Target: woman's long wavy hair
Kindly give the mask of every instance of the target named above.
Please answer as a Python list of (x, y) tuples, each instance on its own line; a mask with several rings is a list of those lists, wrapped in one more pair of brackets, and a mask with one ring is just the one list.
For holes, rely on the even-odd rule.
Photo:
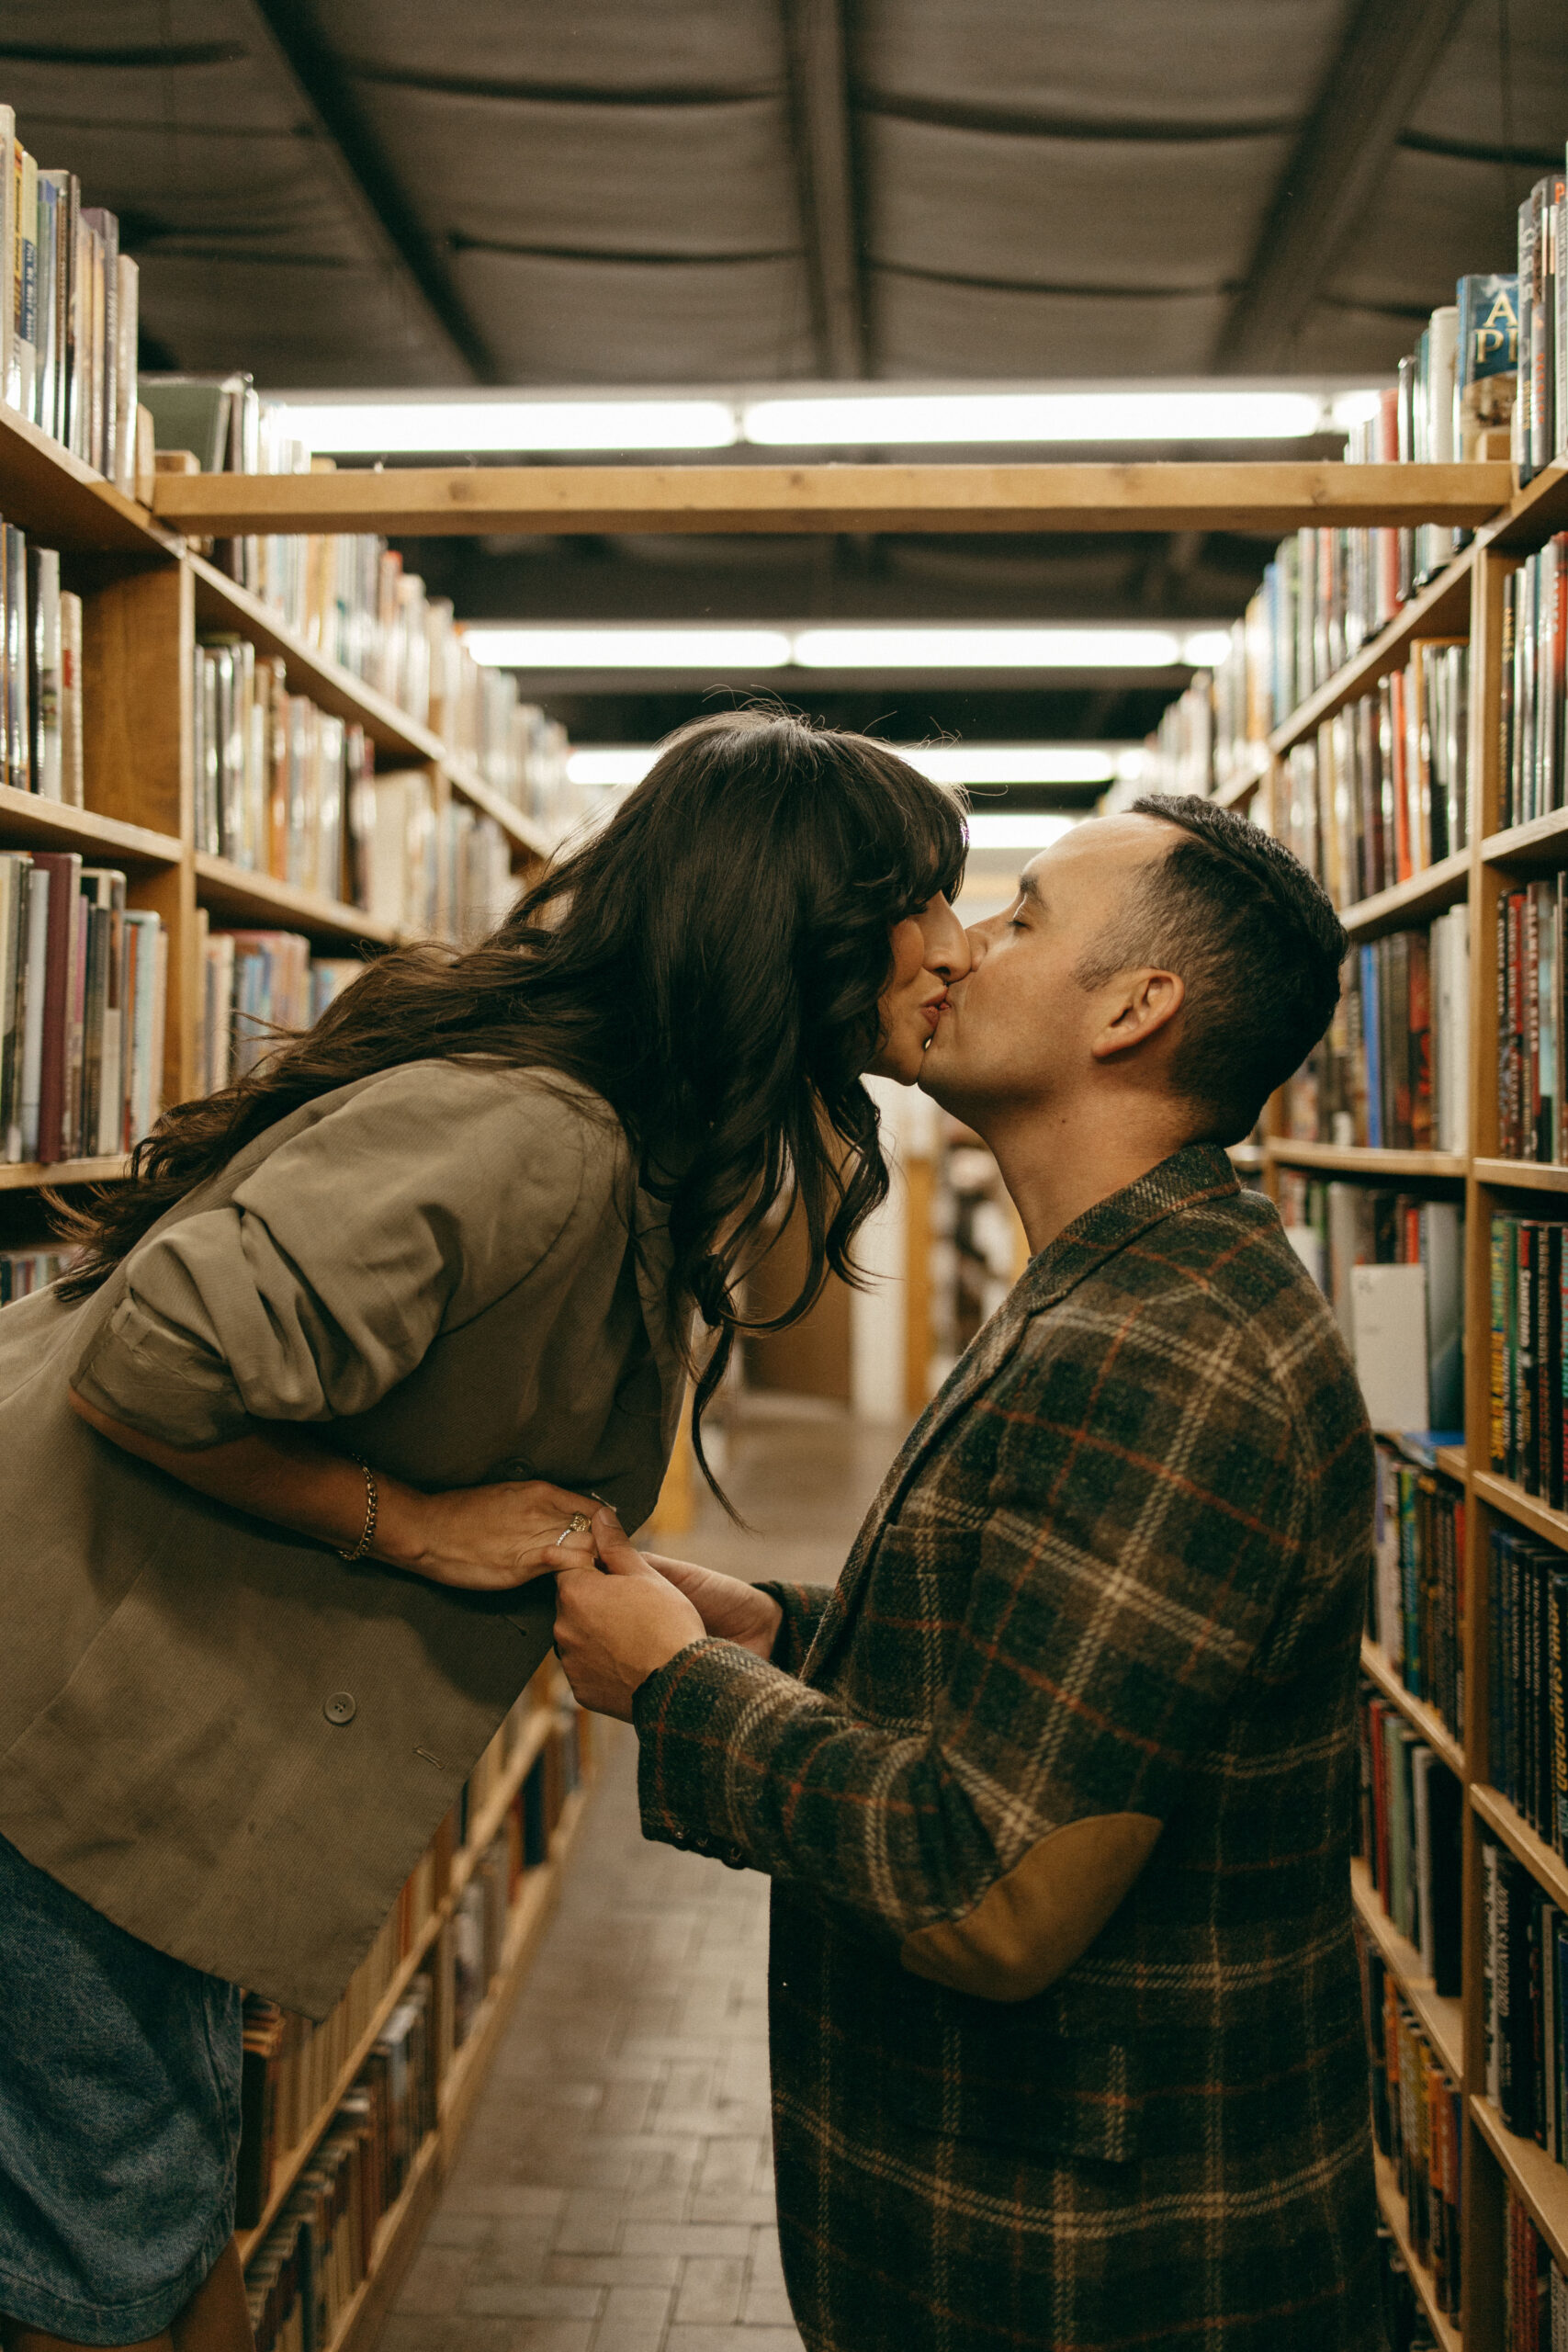
[[(666, 1205), (672, 1256), (668, 1301), (672, 1332), (695, 1382), (693, 1440), (705, 1477), (701, 1425), (740, 1329), (782, 1329), (809, 1310), (829, 1270), (852, 1282), (852, 1237), (889, 1188), (874, 1102), (860, 1080), (880, 1044), (878, 1000), (889, 978), (892, 926), (961, 882), (964, 848), (960, 804), (882, 743), (768, 710), (705, 717), (670, 737), (649, 774), (596, 834), (560, 857), (493, 934), (466, 953), (422, 944), (378, 956), (308, 1032), (289, 1037), (243, 1077), (211, 1096), (173, 1107), (134, 1152), (130, 1178), (56, 1217), (82, 1253), (60, 1288), (68, 1300), (90, 1295), (164, 1213), (262, 1132), (317, 1096), (392, 1066), (440, 1057), (556, 1070), (596, 1089), (624, 1123), (644, 1186)], [(805, 1216), (809, 1262), (798, 1294), (780, 1317), (747, 1323), (737, 1290), (792, 1198)], [(687, 1344), (691, 1305), (707, 1326), (708, 1344)]]

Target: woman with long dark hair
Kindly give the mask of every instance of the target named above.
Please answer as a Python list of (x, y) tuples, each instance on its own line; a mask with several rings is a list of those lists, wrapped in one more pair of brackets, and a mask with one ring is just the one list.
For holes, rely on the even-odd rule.
[(884, 745), (779, 715), (740, 713), (684, 729), (601, 831), (556, 865), (494, 935), (468, 952), (405, 947), (376, 960), (315, 1025), (218, 1095), (168, 1112), (119, 1185), (69, 1221), (81, 1252), (65, 1280), (0, 1316), (0, 2322), (8, 2346), (170, 2344), (184, 2352), (249, 2343), (231, 2226), (241, 1984), (322, 2017), (549, 1639), (550, 1591), (530, 1590), (602, 1496), (634, 1527), (655, 1501), (690, 1377), (694, 1441), (743, 1319), (738, 1285), (792, 1198), (805, 1219), (808, 1268), (784, 1322), (804, 1314), (888, 1187), (866, 1071), (912, 1082), (967, 945), (949, 906), (964, 861), (958, 808)]

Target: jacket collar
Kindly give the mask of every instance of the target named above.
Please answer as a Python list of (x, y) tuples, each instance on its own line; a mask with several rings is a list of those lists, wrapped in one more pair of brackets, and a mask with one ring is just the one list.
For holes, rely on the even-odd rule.
[(1186, 1145), (1129, 1184), (1091, 1207), (1032, 1259), (1005, 1301), (976, 1337), (906, 1440), (867, 1514), (801, 1670), (817, 1670), (841, 1635), (883, 1527), (942, 1434), (991, 1381), (1016, 1348), (1031, 1318), (1058, 1303), (1100, 1265), (1168, 1216), (1209, 1199), (1236, 1195), (1240, 1188), (1227, 1153), (1215, 1144)]

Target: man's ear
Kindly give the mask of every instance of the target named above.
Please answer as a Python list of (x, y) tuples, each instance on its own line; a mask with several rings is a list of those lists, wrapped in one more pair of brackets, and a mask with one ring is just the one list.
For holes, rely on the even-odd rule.
[(1118, 984), (1117, 992), (1108, 1000), (1107, 1017), (1089, 1047), (1094, 1057), (1101, 1062), (1130, 1049), (1145, 1045), (1175, 1018), (1184, 1003), (1185, 987), (1182, 978), (1169, 971), (1145, 968), (1130, 973)]

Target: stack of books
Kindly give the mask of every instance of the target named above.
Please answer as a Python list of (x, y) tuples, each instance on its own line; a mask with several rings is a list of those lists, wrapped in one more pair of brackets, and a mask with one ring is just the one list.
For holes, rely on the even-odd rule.
[(0, 1159), (15, 1164), (124, 1154), (150, 1132), (162, 1106), (167, 935), (156, 913), (127, 906), (127, 876), (117, 869), (85, 865), (76, 853), (0, 852)]
[(1568, 2047), (1564, 2041), (1564, 1995), (1568, 1988), (1568, 1919), (1506, 1847), (1485, 1838), (1481, 1847), (1483, 1894), (1483, 2066), (1485, 2095), (1508, 2131), (1540, 2146), (1560, 2165), (1568, 2156), (1564, 2101), (1568, 2095)]
[(1568, 534), (1559, 534), (1506, 576), (1503, 587), (1504, 663), (1502, 671), (1501, 820), (1505, 827), (1527, 822), (1568, 806), (1568, 773), (1564, 763), (1565, 650), (1568, 646)]
[(1325, 1181), (1286, 1169), (1280, 1170), (1279, 1205), (1289, 1239), (1328, 1296), (1356, 1363), (1372, 1427), (1393, 1432), (1453, 1432), (1457, 1442), (1463, 1425), (1463, 1214), (1457, 1200), (1438, 1200), (1347, 1182)]
[(1284, 1130), (1292, 1140), (1456, 1153), (1466, 1149), (1469, 1106), (1469, 914), (1462, 903), (1422, 928), (1393, 933), (1352, 950), (1346, 963), (1340, 1001), (1326, 1035), (1284, 1090)]
[(1564, 1125), (1564, 1057), (1568, 1045), (1564, 1018), (1564, 877), (1561, 875), (1500, 895), (1497, 905), (1498, 1138), (1501, 1156), (1537, 1162), (1560, 1163), (1568, 1148)]
[(42, 168), (17, 138), (14, 108), (0, 104), (0, 393), (11, 409), (131, 496), (136, 478), (136, 365), (139, 299), (137, 265), (119, 252), (119, 226), (115, 213), (83, 204), (77, 176), (60, 168)]
[(1456, 1740), (1462, 1740), (1464, 1693), (1462, 1632), (1466, 1521), (1464, 1488), (1455, 1481), (1410, 1459), (1393, 1442), (1379, 1440), (1376, 1445), (1375, 1569), (1369, 1603), (1368, 1631), (1407, 1690), (1433, 1708)]
[(454, 799), (442, 800), (427, 770), (411, 770), (375, 776), (369, 797), (367, 909), (375, 918), (417, 935), (470, 945), (499, 925), (517, 896), (508, 841), (495, 820)]
[(1462, 2279), (1460, 2222), (1460, 2182), (1462, 2117), (1459, 2087), (1451, 2081), (1359, 1919), (1355, 1937), (1360, 1964), (1376, 2146), (1393, 2166), (1405, 2204), (1411, 2251), (1431, 2277), (1439, 2310), (1456, 2314), (1461, 2307)]
[(1506, 2352), (1552, 2352), (1568, 2340), (1568, 2279), (1558, 2267), (1529, 2211), (1510, 2185), (1506, 2188), (1504, 2290), (1504, 2343)]
[(0, 1251), (0, 1307), (48, 1286), (65, 1272), (74, 1253), (51, 1247), (12, 1249)]
[(354, 2295), (369, 2271), (377, 2226), (400, 2196), (418, 2150), (435, 2124), (437, 2094), (434, 1982), (429, 1972), (417, 1975), (386, 2025), (360, 2077), (343, 2100), (294, 2189), (247, 2269), (247, 2297), (257, 2352), (328, 2352)]
[(246, 1074), (281, 1038), (310, 1028), (329, 1002), (365, 968), (358, 957), (314, 957), (308, 938), (288, 932), (211, 931), (203, 910), (197, 919), (203, 987), (197, 1045), (198, 1092), (214, 1092)]
[(1568, 1655), (1568, 1555), (1517, 1529), (1496, 1525), (1491, 1533), (1488, 1594), (1489, 1681), (1488, 1685), (1490, 1781), (1553, 1850), (1568, 1858), (1568, 1765), (1562, 1713), (1564, 1661)]
[(320, 711), (306, 696), (288, 693), (283, 660), (263, 657), (237, 635), (206, 637), (196, 648), (193, 688), (196, 786), (196, 842), (200, 850), (342, 903), (362, 904), (369, 861), (365, 835), (375, 810), (368, 790), (373, 757), (362, 726)]
[(1373, 693), (1349, 705), (1289, 752), (1284, 790), (1275, 797), (1275, 831), (1323, 884), (1335, 905), (1341, 909), (1414, 878), (1448, 855), (1468, 846), (1468, 642), (1454, 638), (1415, 639), (1407, 666), (1381, 681)]
[(1543, 467), (1568, 453), (1568, 334), (1564, 326), (1564, 280), (1568, 272), (1568, 180), (1561, 168), (1540, 178), (1518, 209), (1517, 397), (1514, 411), (1514, 454), (1522, 481), (1529, 482)]
[(84, 801), (83, 670), (83, 607), (80, 596), (62, 587), (58, 552), (29, 542), (18, 529), (0, 520), (0, 784), (79, 807)]
[(1491, 1468), (1558, 1510), (1563, 1508), (1565, 1426), (1562, 1348), (1564, 1283), (1568, 1276), (1562, 1223), (1495, 1213), (1490, 1234), (1490, 1406)]
[(1457, 1997), (1461, 1990), (1461, 1922), (1462, 1791), (1458, 1778), (1372, 1684), (1364, 1681), (1358, 1704), (1360, 1790), (1359, 1842), (1373, 1886), (1393, 1926), (1420, 1952), (1423, 1971), (1441, 1996)]

